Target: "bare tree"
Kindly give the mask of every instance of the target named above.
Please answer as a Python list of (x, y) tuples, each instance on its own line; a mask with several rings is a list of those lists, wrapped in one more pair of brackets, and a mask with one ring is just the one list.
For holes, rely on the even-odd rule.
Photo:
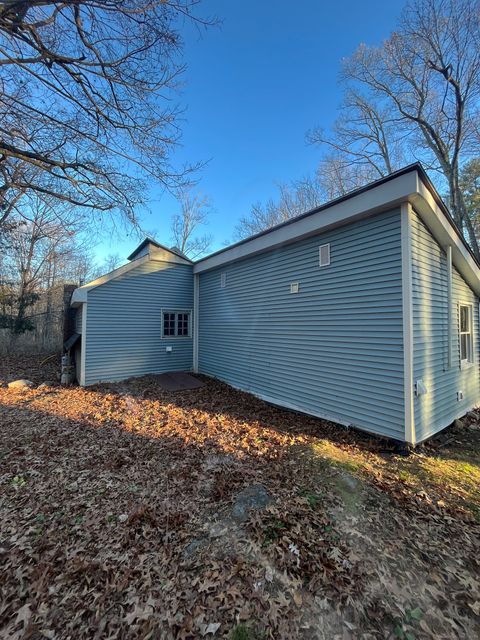
[(119, 253), (114, 253), (112, 254), (108, 254), (103, 262), (99, 268), (99, 275), (111, 272), (117, 268), (122, 264), (122, 259)]
[(182, 190), (179, 195), (180, 211), (173, 216), (171, 228), (172, 240), (177, 248), (191, 259), (195, 259), (200, 257), (208, 251), (212, 241), (212, 236), (208, 234), (198, 235), (199, 228), (207, 224), (209, 215), (212, 210), (212, 206), (209, 197), (201, 194), (194, 194), (186, 190)]
[(83, 222), (80, 213), (72, 206), (67, 204), (59, 205), (53, 197), (39, 197), (30, 193), (24, 203), (23, 217), (8, 235), (8, 247), (3, 256), (1, 267), (1, 281), (9, 283), (10, 309), (8, 325), (14, 334), (20, 334), (32, 327), (28, 317), (28, 309), (35, 303), (40, 293), (49, 291), (57, 284), (67, 282), (77, 282), (75, 270), (81, 255), (85, 261), (88, 254), (86, 250), (87, 242), (79, 243), (78, 235)]
[[(356, 99), (348, 106), (340, 126), (333, 134), (332, 141), (319, 136), (321, 142), (336, 145), (339, 151), (354, 162), (366, 162), (371, 151), (375, 169), (380, 173), (392, 171), (396, 164), (391, 162), (391, 144), (400, 146), (407, 158), (420, 158), (442, 174), (448, 186), (449, 201), (453, 217), (460, 228), (464, 230), (476, 255), (480, 256), (475, 230), (468, 215), (459, 181), (461, 167), (478, 149), (480, 78), (480, 5), (478, 0), (413, 0), (405, 7), (396, 30), (382, 47), (374, 48), (361, 45), (352, 57), (344, 63), (343, 78), (347, 85), (348, 95), (361, 96), (368, 108), (366, 112)], [(362, 126), (351, 129), (348, 123), (348, 113), (358, 113), (359, 106), (362, 114)]]
[(0, 222), (6, 221), (24, 193), (32, 191), (87, 208), (107, 212), (119, 209), (130, 221), (135, 222), (135, 207), (145, 199), (144, 181), (152, 178), (167, 188), (176, 187), (184, 182), (188, 166), (175, 171), (170, 164), (171, 153), (179, 138), (179, 110), (171, 100), (183, 68), (181, 57), (182, 41), (178, 30), (183, 20), (193, 20), (206, 25), (192, 14), (198, 0), (34, 0), (29, 2), (11, 0), (0, 4)]
[(234, 238), (239, 240), (271, 228), (318, 206), (325, 198), (320, 175), (312, 177), (306, 177), (290, 184), (279, 184), (279, 198), (271, 199), (264, 204), (259, 202), (253, 205), (249, 213), (241, 218), (234, 231)]
[(405, 153), (402, 146), (402, 130), (399, 126), (399, 117), (392, 109), (352, 89), (348, 88), (338, 117), (331, 132), (326, 133), (322, 128), (315, 128), (307, 134), (307, 138), (311, 143), (329, 146), (333, 152), (325, 158), (329, 169), (343, 169), (350, 177), (346, 180), (351, 181), (354, 175), (358, 175), (355, 186), (359, 186), (362, 180), (372, 180), (385, 176), (404, 164)]

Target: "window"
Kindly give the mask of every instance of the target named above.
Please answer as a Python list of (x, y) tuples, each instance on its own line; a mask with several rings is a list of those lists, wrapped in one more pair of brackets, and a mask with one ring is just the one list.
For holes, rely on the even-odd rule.
[(299, 283), (297, 282), (290, 284), (290, 293), (295, 294), (299, 292)]
[(461, 366), (473, 361), (472, 321), (472, 308), (468, 305), (459, 305), (459, 325), (460, 347), (460, 356)]
[(330, 243), (322, 245), (319, 248), (319, 266), (321, 267), (330, 265)]
[(190, 337), (190, 319), (191, 311), (164, 311), (162, 314), (162, 337), (166, 338), (171, 337)]

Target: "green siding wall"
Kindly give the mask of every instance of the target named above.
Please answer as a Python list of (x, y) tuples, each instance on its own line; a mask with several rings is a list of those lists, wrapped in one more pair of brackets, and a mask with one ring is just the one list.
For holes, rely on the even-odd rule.
[[(448, 366), (448, 329), (447, 264), (446, 255), (416, 213), (412, 221), (412, 276), (413, 298), (413, 338), (414, 342), (413, 365), (414, 381), (423, 380), (428, 390), (427, 395), (414, 398), (414, 411), (417, 441), (421, 441), (442, 429), (480, 402), (478, 322), (478, 299), (457, 271), (453, 269), (452, 288), (452, 361), (450, 370)], [(458, 321), (458, 302), (464, 302), (472, 305), (474, 322), (474, 343), (475, 365), (461, 371), (460, 364)], [(459, 402), (456, 395), (459, 390), (463, 391), (464, 399)]]
[[(102, 381), (113, 381), (150, 373), (159, 373), (175, 370), (190, 370), (192, 366), (192, 338), (179, 338), (161, 339), (161, 309), (193, 309), (193, 283), (192, 266), (156, 261), (148, 261), (120, 276), (88, 292), (86, 352), (86, 384)], [(167, 345), (172, 347), (172, 353), (165, 352)]]
[[(397, 439), (404, 439), (404, 388), (400, 211), (396, 210), (330, 231), (199, 275), (199, 370), (277, 403)], [(319, 245), (331, 242), (331, 265), (319, 268)], [(299, 282), (299, 294), (290, 294), (290, 285)], [(226, 287), (221, 289), (221, 273), (226, 273)]]

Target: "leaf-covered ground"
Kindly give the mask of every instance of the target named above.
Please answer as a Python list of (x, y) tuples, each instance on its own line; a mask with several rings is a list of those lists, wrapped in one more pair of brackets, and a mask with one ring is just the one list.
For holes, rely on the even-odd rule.
[[(475, 414), (408, 457), (399, 456), (389, 444), (312, 418), (277, 409), (218, 382), (206, 379), (204, 388), (175, 394), (159, 390), (154, 375), (122, 383), (84, 389), (52, 387), (16, 392), (0, 387), (0, 638), (90, 638), (230, 638), (235, 640), (311, 638), (338, 639), (471, 639), (480, 637), (480, 431)], [(12, 379), (18, 371), (37, 382), (54, 379), (54, 361), (21, 363), (5, 358), (0, 366), (0, 381)], [(245, 490), (268, 496), (266, 509), (251, 511), (246, 521), (236, 517), (236, 507)]]

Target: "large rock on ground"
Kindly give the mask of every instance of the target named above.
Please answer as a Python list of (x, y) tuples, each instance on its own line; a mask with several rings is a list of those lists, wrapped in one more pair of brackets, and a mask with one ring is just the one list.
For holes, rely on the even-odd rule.
[(17, 390), (30, 388), (34, 386), (34, 384), (32, 381), (25, 379), (19, 379), (8, 383), (8, 388), (11, 389), (17, 389)]
[(272, 498), (264, 486), (259, 484), (255, 484), (247, 487), (238, 494), (233, 505), (231, 512), (231, 516), (234, 521), (238, 523), (245, 522), (248, 518), (250, 510), (262, 510), (272, 502)]

